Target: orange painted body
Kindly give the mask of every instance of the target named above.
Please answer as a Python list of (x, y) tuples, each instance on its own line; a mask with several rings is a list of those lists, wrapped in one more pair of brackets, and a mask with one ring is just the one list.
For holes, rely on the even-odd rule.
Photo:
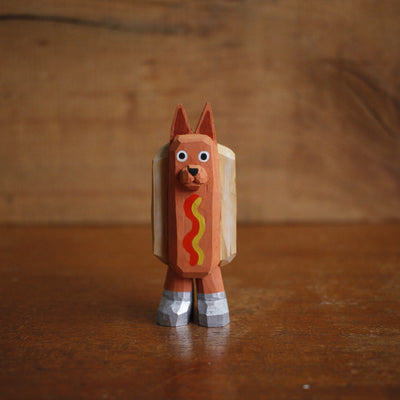
[[(219, 262), (220, 248), (220, 205), (217, 146), (207, 135), (189, 134), (177, 136), (170, 145), (169, 155), (168, 216), (169, 264), (181, 277), (194, 278), (199, 278), (208, 274)], [(187, 189), (180, 179), (180, 175), (186, 164), (196, 169), (204, 168), (207, 178), (207, 182), (200, 185), (199, 189), (191, 190)], [(202, 151), (209, 151), (210, 157), (208, 161), (199, 166), (198, 154)], [(187, 151), (188, 159), (184, 162), (178, 161), (176, 155), (181, 150)], [(197, 208), (199, 217), (196, 218), (192, 210)], [(198, 241), (198, 246), (193, 246), (193, 241)], [(199, 229), (203, 223), (204, 229)]]
[(184, 111), (182, 106), (177, 109), (172, 127), (169, 152), (168, 197), (168, 255), (169, 267), (165, 285), (165, 289), (175, 291), (192, 291), (192, 278), (198, 279), (197, 288), (200, 293), (212, 293), (224, 291), (219, 264), (220, 260), (220, 226), (221, 214), (219, 176), (218, 151), (210, 106), (206, 105), (195, 133), (191, 131)]

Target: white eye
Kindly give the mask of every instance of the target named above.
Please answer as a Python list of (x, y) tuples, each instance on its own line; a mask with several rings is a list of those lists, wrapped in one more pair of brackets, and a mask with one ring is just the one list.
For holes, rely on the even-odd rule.
[(178, 152), (176, 157), (178, 161), (183, 162), (187, 160), (188, 156), (186, 152), (182, 150)]
[(208, 152), (206, 151), (201, 151), (198, 156), (199, 160), (199, 161), (203, 162), (207, 162), (209, 160), (210, 156)]

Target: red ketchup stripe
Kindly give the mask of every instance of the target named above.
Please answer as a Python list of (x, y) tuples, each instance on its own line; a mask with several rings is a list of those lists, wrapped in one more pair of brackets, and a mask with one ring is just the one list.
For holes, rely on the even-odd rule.
[(192, 212), (192, 206), (195, 200), (199, 197), (197, 194), (193, 194), (186, 199), (184, 203), (184, 210), (186, 215), (192, 222), (192, 227), (191, 231), (186, 234), (183, 240), (183, 246), (186, 251), (190, 254), (190, 260), (189, 262), (191, 266), (197, 265), (198, 259), (198, 254), (195, 250), (192, 245), (193, 240), (199, 231), (199, 222)]

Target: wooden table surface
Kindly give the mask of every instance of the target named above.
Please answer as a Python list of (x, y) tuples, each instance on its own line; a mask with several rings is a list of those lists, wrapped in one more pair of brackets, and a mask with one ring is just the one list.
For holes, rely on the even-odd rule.
[(151, 233), (149, 227), (45, 228), (0, 228), (0, 289), (1, 303), (0, 326), (0, 399), (230, 399), (240, 398), (297, 399), (399, 399), (400, 392), (400, 225), (321, 226), (291, 226), (239, 227), (239, 255), (223, 272), (231, 313), (231, 324), (223, 328), (203, 328), (193, 323), (176, 329), (155, 325), (156, 312), (162, 289), (165, 267), (151, 255)]

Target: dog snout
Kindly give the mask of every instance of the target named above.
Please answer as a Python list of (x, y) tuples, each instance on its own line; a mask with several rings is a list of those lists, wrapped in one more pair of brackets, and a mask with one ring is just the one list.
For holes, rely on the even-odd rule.
[(189, 164), (191, 165), (187, 165), (181, 169), (178, 175), (178, 178), (185, 188), (189, 190), (197, 190), (200, 186), (208, 181), (208, 176), (206, 170), (202, 166), (194, 164)]

